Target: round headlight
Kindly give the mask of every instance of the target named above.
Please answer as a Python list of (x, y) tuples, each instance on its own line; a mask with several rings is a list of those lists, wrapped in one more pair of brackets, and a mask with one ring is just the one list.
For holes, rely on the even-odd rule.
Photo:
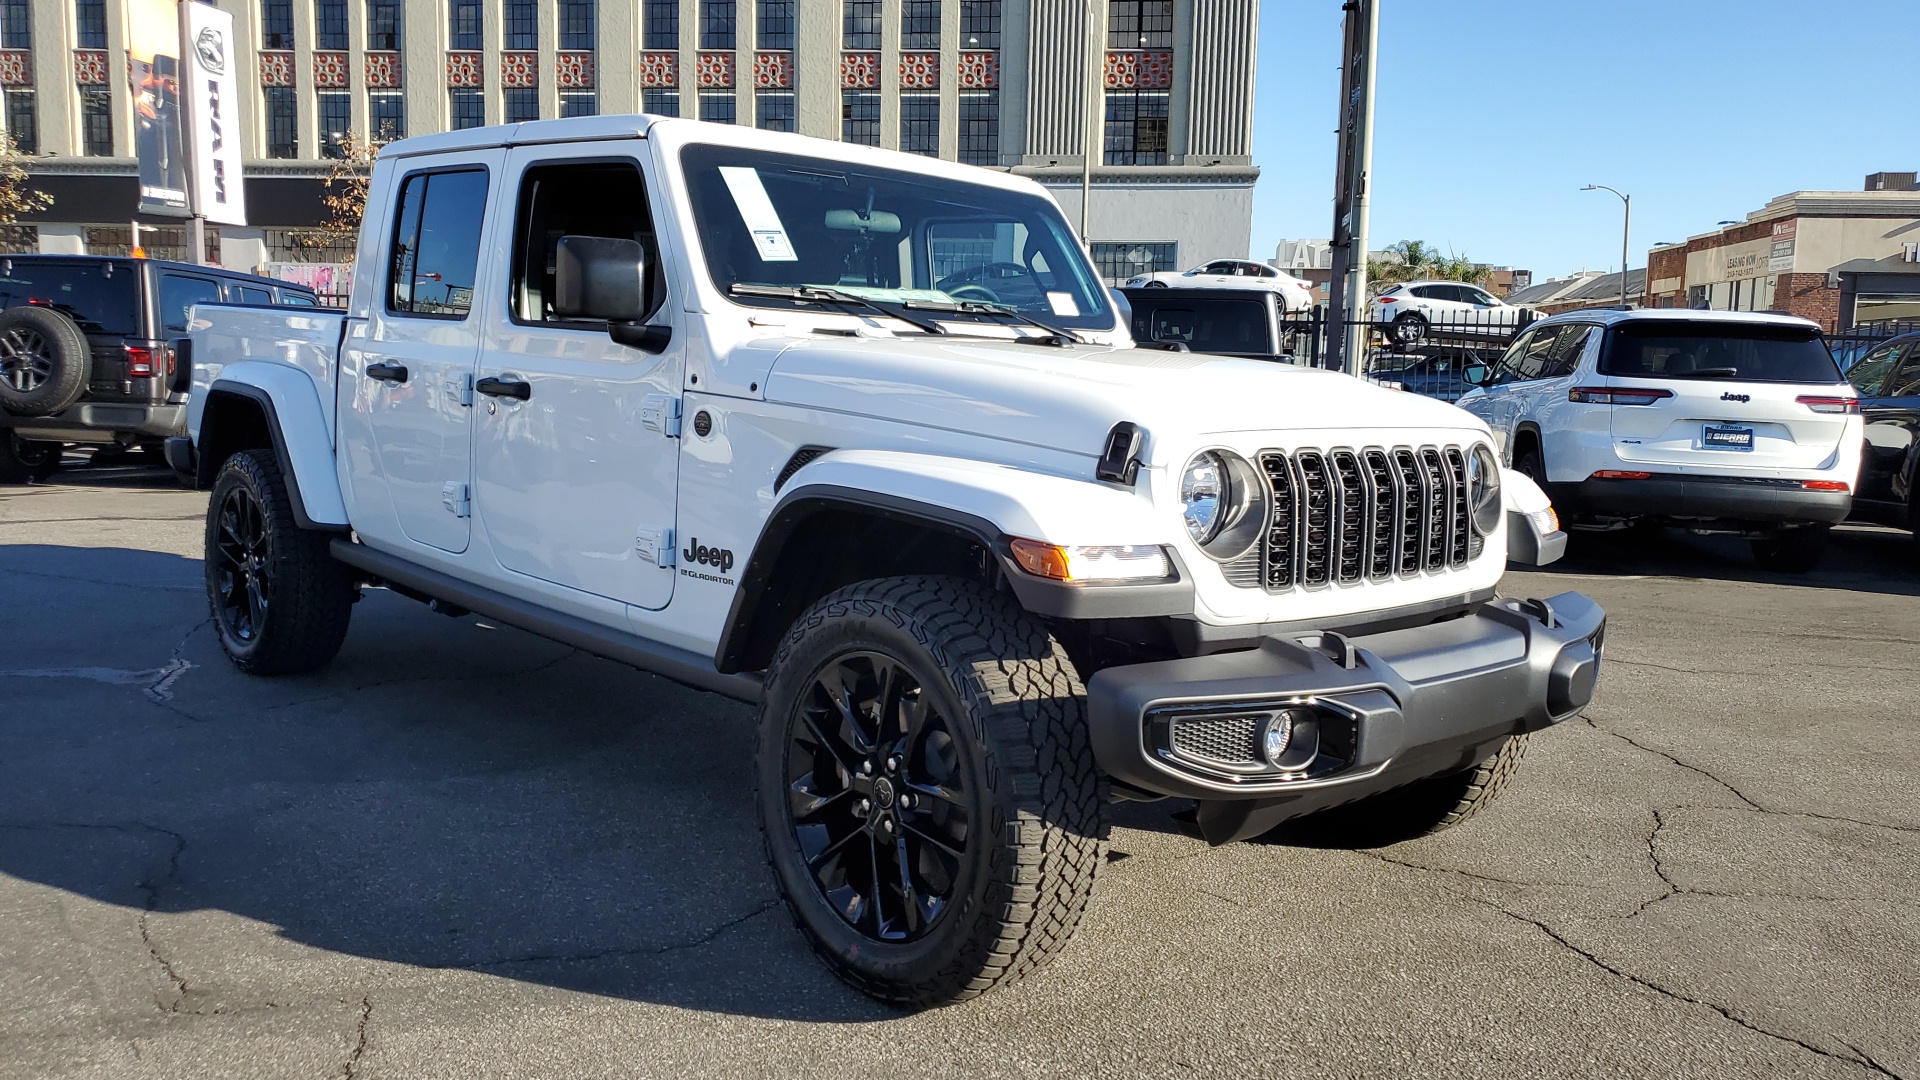
[(1206, 452), (1198, 455), (1189, 462), (1181, 479), (1180, 492), (1184, 521), (1190, 536), (1196, 543), (1204, 545), (1218, 534), (1226, 518), (1229, 479), (1225, 463), (1217, 453)]
[(1468, 479), (1470, 514), (1474, 529), (1481, 536), (1491, 535), (1499, 525), (1503, 511), (1500, 483), (1500, 467), (1490, 448), (1481, 443), (1473, 449), (1468, 461)]

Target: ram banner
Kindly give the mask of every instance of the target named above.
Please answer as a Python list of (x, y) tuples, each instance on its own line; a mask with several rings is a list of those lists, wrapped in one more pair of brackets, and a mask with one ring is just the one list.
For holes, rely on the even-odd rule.
[(182, 144), (179, 103), (180, 17), (176, 0), (126, 0), (129, 57), (128, 74), (135, 115), (134, 143), (140, 184), (138, 213), (186, 217), (192, 213), (187, 188), (187, 163)]
[(185, 45), (187, 81), (182, 89), (191, 154), (195, 212), (212, 223), (247, 225), (241, 157), (239, 95), (233, 63), (239, 58), (234, 45), (232, 14), (208, 4), (188, 1), (179, 4), (181, 42)]

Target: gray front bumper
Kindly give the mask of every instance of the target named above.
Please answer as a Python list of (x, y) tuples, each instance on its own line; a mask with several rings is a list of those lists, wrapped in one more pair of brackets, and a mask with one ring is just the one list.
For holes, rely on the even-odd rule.
[[(1605, 614), (1591, 599), (1570, 591), (1542, 601), (1496, 600), (1453, 620), (1368, 635), (1312, 635), (1267, 639), (1258, 649), (1103, 669), (1087, 685), (1092, 744), (1100, 766), (1118, 782), (1146, 792), (1204, 801), (1249, 800), (1286, 811), (1261, 816), (1273, 822), (1479, 763), (1510, 735), (1555, 724), (1576, 715), (1591, 699), (1604, 635)], [(1259, 760), (1234, 766), (1185, 751), (1173, 728), (1193, 723), (1192, 730), (1246, 732), (1246, 721), (1289, 708), (1313, 710), (1324, 718), (1319, 725), (1320, 753), (1308, 761), (1288, 760), (1279, 769)]]

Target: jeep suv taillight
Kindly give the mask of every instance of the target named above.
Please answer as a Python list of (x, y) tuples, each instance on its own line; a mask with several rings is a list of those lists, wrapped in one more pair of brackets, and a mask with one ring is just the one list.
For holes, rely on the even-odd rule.
[(1846, 397), (1810, 395), (1802, 395), (1795, 398), (1798, 403), (1806, 406), (1815, 413), (1836, 414), (1850, 414), (1859, 412), (1858, 399)]
[(129, 378), (149, 378), (155, 374), (153, 350), (143, 347), (127, 345), (123, 347), (127, 362), (127, 374)]
[(1673, 397), (1672, 390), (1661, 388), (1574, 387), (1567, 392), (1569, 402), (1626, 405), (1649, 405), (1658, 400)]

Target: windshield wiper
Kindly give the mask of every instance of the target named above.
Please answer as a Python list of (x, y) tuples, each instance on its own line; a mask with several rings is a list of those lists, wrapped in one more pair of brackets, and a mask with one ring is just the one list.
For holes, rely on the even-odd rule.
[(960, 301), (952, 303), (910, 300), (903, 303), (906, 308), (961, 314), (982, 314), (1012, 319), (1048, 332), (1049, 338), (1019, 340), (1063, 346), (1069, 344), (1089, 344), (1073, 331), (1038, 320), (1008, 305), (976, 301)]
[(1683, 373), (1677, 373), (1672, 377), (1687, 378), (1715, 379), (1724, 378), (1736, 378), (1740, 375), (1738, 367), (1710, 367), (1697, 369)]
[(863, 307), (910, 324), (931, 335), (944, 335), (947, 330), (935, 321), (917, 318), (901, 310), (901, 306), (827, 288), (812, 286), (770, 286), (736, 283), (729, 287), (728, 294), (736, 296), (753, 296), (786, 299), (801, 303), (828, 304), (844, 307)]

